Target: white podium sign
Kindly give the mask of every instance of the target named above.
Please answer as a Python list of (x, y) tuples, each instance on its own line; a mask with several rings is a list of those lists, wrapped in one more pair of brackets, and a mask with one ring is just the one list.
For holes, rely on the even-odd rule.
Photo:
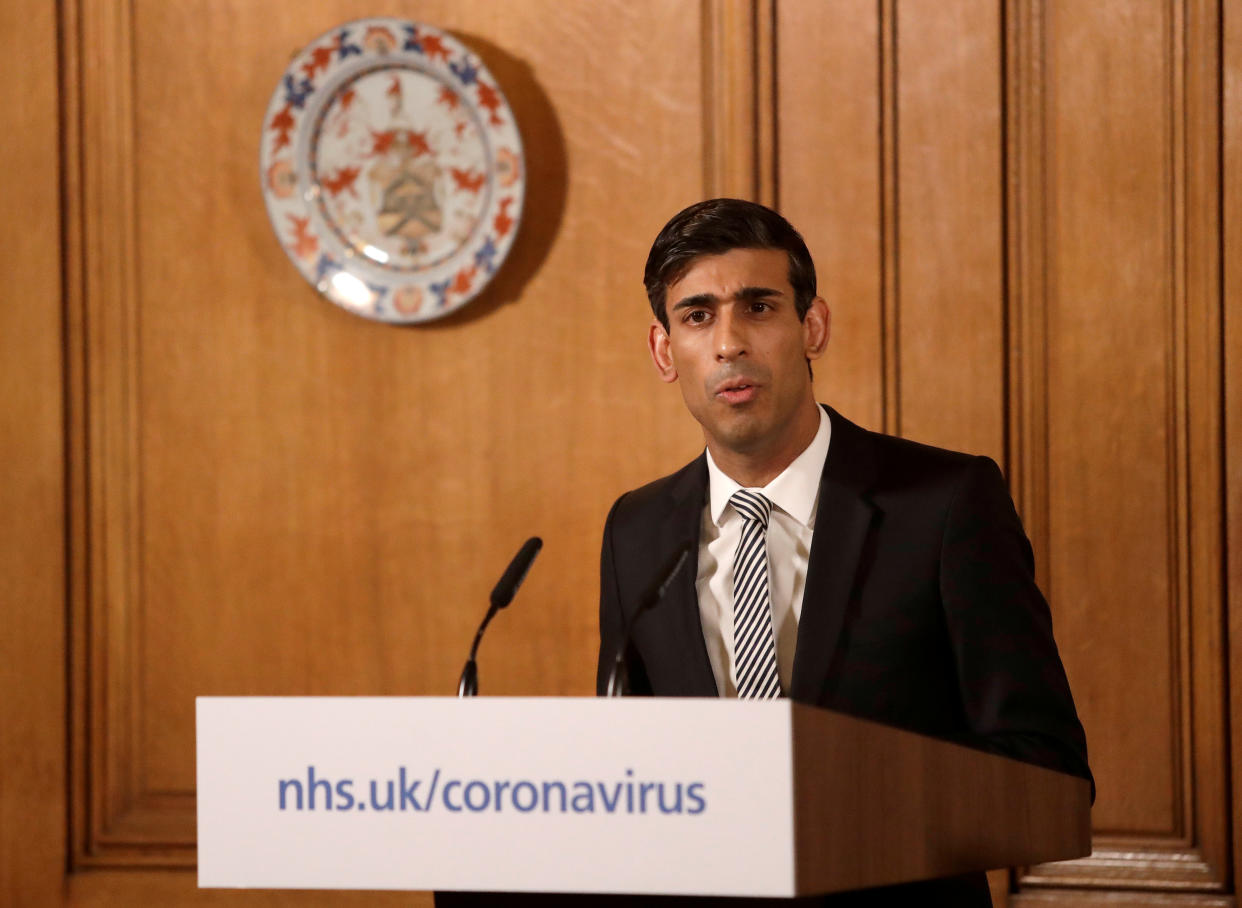
[(198, 866), (200, 887), (339, 889), (391, 889), (790, 896), (795, 893), (791, 703), (655, 699), (535, 698), (199, 697), (197, 703)]

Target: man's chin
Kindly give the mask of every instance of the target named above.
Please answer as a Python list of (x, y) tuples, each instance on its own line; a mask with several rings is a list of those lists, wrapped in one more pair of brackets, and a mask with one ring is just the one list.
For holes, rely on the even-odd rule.
[(719, 423), (707, 430), (708, 436), (717, 446), (737, 454), (750, 454), (758, 452), (763, 448), (767, 434), (761, 421), (755, 418), (747, 418), (742, 414), (736, 414), (734, 419)]

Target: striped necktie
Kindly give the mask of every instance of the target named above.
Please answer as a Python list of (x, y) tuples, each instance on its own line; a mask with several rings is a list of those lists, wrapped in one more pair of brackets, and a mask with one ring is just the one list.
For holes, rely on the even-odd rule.
[(770, 699), (779, 697), (781, 692), (777, 666), (768, 577), (766, 534), (772, 506), (770, 501), (760, 493), (742, 489), (731, 496), (730, 503), (744, 521), (739, 542), (734, 558), (734, 655), (737, 695), (740, 699)]

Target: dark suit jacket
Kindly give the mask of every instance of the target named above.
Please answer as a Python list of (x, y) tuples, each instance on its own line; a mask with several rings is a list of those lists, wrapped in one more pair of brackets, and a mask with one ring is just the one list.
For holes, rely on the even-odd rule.
[[(997, 465), (989, 459), (947, 451), (867, 431), (829, 409), (832, 436), (823, 474), (799, 625), (790, 696), (794, 699), (1033, 762), (1090, 779), (1085, 738), (1054, 641), (1049, 610), (1034, 581), (1032, 552)], [(695, 555), (708, 483), (705, 455), (679, 471), (620, 497), (605, 525), (601, 564), (601, 644), (598, 684), (602, 691), (624, 624), (673, 552), (689, 542)], [(701, 629), (693, 562), (659, 605), (637, 619), (625, 657), (633, 693), (666, 696), (715, 696), (717, 692)], [(940, 904), (991, 904), (980, 874), (910, 890), (902, 897), (849, 898), (848, 904)]]

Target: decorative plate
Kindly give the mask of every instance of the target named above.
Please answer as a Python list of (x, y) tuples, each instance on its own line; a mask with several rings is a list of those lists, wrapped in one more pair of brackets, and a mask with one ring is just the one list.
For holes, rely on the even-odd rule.
[(513, 245), (524, 200), (525, 172), (521, 140), (513, 115), (496, 82), (477, 56), (448, 34), (430, 26), (400, 19), (374, 18), (349, 22), (316, 39), (295, 58), (272, 96), (265, 119), (260, 154), (261, 181), (269, 216), (280, 243), (304, 277), (331, 301), (358, 315), (393, 323), (420, 322), (444, 316), (471, 301), (492, 278)]

